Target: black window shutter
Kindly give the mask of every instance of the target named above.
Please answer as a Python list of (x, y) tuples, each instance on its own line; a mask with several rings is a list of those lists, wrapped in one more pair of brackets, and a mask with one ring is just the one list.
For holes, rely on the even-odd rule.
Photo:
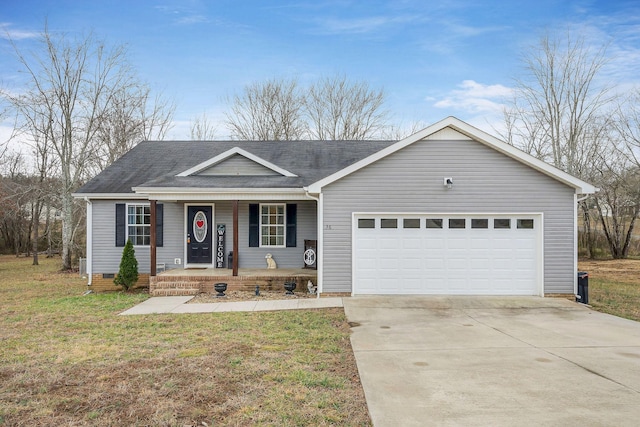
[(124, 247), (126, 238), (126, 205), (124, 204), (118, 203), (115, 205), (116, 211), (115, 226), (116, 224), (115, 235), (116, 247)]
[(297, 247), (297, 204), (286, 204), (286, 247)]
[(163, 247), (163, 204), (156, 204), (156, 247)]
[(259, 247), (259, 204), (249, 204), (249, 247)]

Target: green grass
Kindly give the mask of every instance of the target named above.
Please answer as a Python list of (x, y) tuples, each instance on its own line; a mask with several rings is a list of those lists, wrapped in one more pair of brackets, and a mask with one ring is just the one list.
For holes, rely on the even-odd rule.
[(589, 304), (596, 310), (640, 322), (640, 259), (631, 258), (620, 260), (607, 259), (599, 260), (593, 260), (583, 259), (579, 261), (579, 270), (589, 272)]
[(610, 279), (590, 278), (589, 283), (589, 304), (596, 310), (621, 317), (637, 321), (640, 321), (640, 283), (628, 283)]
[(0, 425), (125, 425), (132, 426), (235, 425), (371, 425), (349, 340), (349, 329), (342, 309), (307, 310), (257, 313), (220, 313), (167, 315), (117, 316), (120, 312), (146, 299), (147, 295), (140, 293), (108, 293), (83, 295), (87, 283), (76, 275), (59, 273), (59, 260), (43, 260), (40, 266), (31, 266), (30, 259), (0, 258)]

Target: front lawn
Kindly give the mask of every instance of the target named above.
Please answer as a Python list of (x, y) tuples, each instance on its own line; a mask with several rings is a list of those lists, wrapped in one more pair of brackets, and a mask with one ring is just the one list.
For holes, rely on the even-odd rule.
[(640, 321), (640, 260), (580, 260), (578, 269), (589, 272), (589, 304), (596, 310), (633, 320)]
[(145, 294), (108, 293), (83, 295), (87, 283), (75, 274), (58, 273), (59, 260), (42, 260), (41, 266), (31, 266), (31, 259), (2, 256), (0, 260), (0, 425), (111, 425), (115, 426), (258, 425), (371, 425), (349, 340), (349, 329), (342, 309), (305, 310), (281, 312), (122, 316), (116, 314), (148, 298)]

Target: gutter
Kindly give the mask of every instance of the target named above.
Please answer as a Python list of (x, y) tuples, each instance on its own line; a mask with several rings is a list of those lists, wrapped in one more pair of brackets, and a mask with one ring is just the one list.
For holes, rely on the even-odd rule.
[(84, 200), (87, 204), (86, 227), (86, 247), (87, 251), (86, 272), (88, 277), (88, 281), (87, 286), (92, 286), (92, 242), (93, 238), (92, 227), (92, 203), (88, 197), (89, 196), (84, 196)]
[(323, 245), (323, 209), (322, 194), (320, 193), (318, 198), (310, 194), (307, 187), (304, 187), (305, 195), (308, 198), (317, 202), (317, 237), (318, 241), (316, 251), (316, 262), (318, 275), (317, 276), (317, 281), (316, 298), (319, 299), (323, 289), (323, 265), (322, 261)]

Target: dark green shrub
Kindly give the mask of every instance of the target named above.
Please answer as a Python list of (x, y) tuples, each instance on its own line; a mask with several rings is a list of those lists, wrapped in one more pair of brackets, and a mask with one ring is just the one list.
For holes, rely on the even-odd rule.
[(125, 291), (129, 291), (134, 286), (138, 279), (138, 263), (135, 257), (135, 252), (131, 240), (127, 240), (125, 247), (124, 247), (121, 260), (118, 274), (114, 279), (114, 283), (117, 285), (122, 286)]

